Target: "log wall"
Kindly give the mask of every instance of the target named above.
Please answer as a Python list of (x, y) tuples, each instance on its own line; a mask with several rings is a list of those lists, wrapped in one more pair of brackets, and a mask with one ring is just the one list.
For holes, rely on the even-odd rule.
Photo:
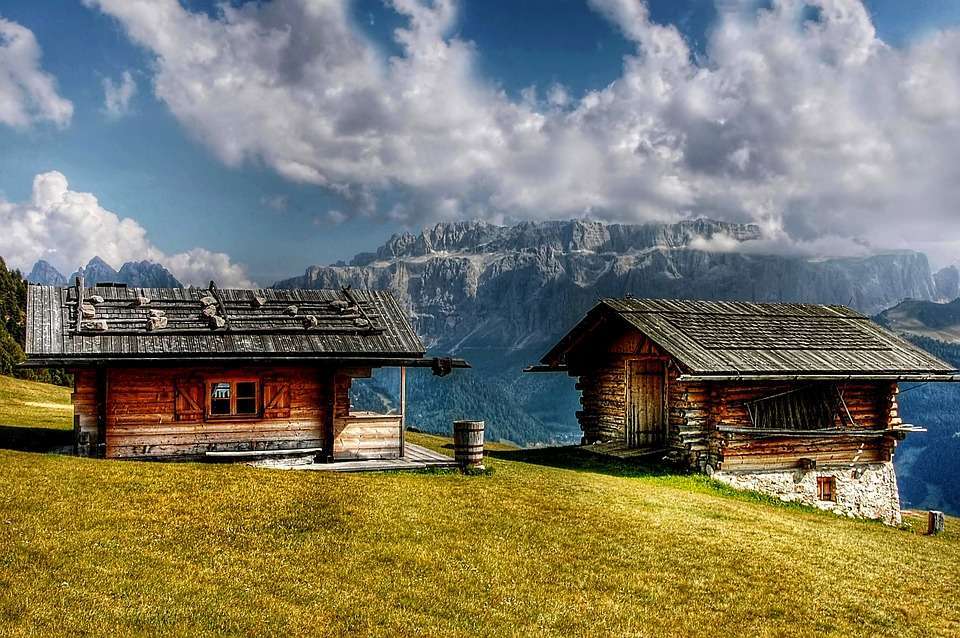
[[(713, 466), (728, 470), (787, 469), (799, 467), (802, 459), (812, 459), (819, 465), (831, 465), (881, 463), (891, 460), (896, 441), (893, 436), (865, 438), (854, 434), (870, 430), (881, 430), (900, 423), (896, 399), (897, 386), (888, 382), (849, 382), (839, 385), (852, 421), (838, 419), (834, 425), (849, 428), (851, 436), (761, 436), (751, 433), (719, 432), (720, 452), (720, 464)], [(712, 387), (712, 423), (715, 428), (749, 428), (751, 424), (745, 402), (797, 388), (797, 383), (778, 383), (745, 385), (718, 383)]]
[(677, 459), (694, 466), (717, 456), (718, 444), (714, 435), (709, 430), (709, 411), (705, 403), (709, 398), (705, 383), (678, 383), (679, 373), (667, 355), (654, 344), (638, 333), (632, 332), (607, 342), (594, 343), (580, 350), (581, 354), (568, 358), (569, 375), (578, 377), (577, 387), (581, 392), (582, 410), (576, 412), (585, 443), (625, 441), (627, 398), (626, 384), (627, 362), (632, 359), (657, 360), (665, 366), (666, 446)]
[[(582, 409), (576, 413), (586, 443), (625, 442), (627, 403), (627, 361), (631, 359), (658, 359), (666, 364), (667, 445), (671, 459), (695, 469), (709, 472), (721, 468), (729, 470), (781, 469), (798, 467), (803, 459), (811, 459), (820, 464), (856, 464), (883, 463), (891, 460), (896, 441), (894, 436), (867, 437), (847, 436), (772, 436), (755, 433), (722, 432), (724, 427), (749, 429), (752, 425), (745, 402), (796, 389), (799, 382), (759, 383), (741, 384), (725, 382), (680, 382), (678, 368), (662, 350), (636, 331), (612, 337), (594, 336), (567, 356), (568, 374), (578, 378)], [(848, 382), (840, 385), (852, 424), (843, 419), (843, 425), (854, 431), (886, 429), (901, 424), (896, 397), (897, 384), (888, 382)]]

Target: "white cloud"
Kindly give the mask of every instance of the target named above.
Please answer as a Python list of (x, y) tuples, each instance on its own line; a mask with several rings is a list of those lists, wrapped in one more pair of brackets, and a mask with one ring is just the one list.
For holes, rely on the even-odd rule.
[(148, 260), (163, 264), (182, 282), (203, 285), (213, 279), (223, 286), (252, 287), (242, 266), (231, 262), (229, 256), (199, 248), (169, 256), (150, 243), (145, 229), (132, 219), (124, 218), (102, 207), (94, 195), (70, 190), (66, 177), (58, 172), (52, 171), (35, 176), (31, 197), (28, 201), (16, 203), (0, 199), (0, 248), (0, 253), (14, 266), (27, 271), (37, 259), (44, 258), (67, 275), (97, 255), (116, 268), (126, 261)]
[(265, 206), (278, 213), (282, 213), (286, 212), (289, 206), (289, 196), (282, 194), (277, 194), (270, 196), (263, 196), (260, 200), (261, 205)]
[(19, 128), (26, 128), (36, 122), (47, 121), (59, 127), (66, 127), (72, 118), (73, 104), (58, 94), (55, 79), (40, 67), (41, 50), (32, 31), (15, 22), (0, 17), (0, 123)]
[(101, 80), (104, 92), (104, 111), (109, 117), (118, 118), (128, 115), (130, 108), (130, 102), (137, 92), (137, 85), (130, 71), (124, 71), (119, 82), (115, 83), (111, 78), (106, 77)]
[[(700, 216), (759, 223), (774, 232), (769, 239), (838, 250), (845, 246), (905, 247), (960, 233), (960, 145), (960, 30), (941, 31), (900, 50), (882, 43), (861, 0), (773, 0), (769, 9), (746, 9), (752, 2), (724, 2), (704, 56), (693, 56), (676, 27), (654, 24), (641, 0), (590, 0), (636, 47), (616, 82), (576, 98), (560, 87), (548, 88), (545, 102), (531, 89), (516, 101), (477, 76), (475, 46), (448, 34), (456, 16), (453, 1), (392, 0), (391, 5), (408, 23), (394, 33), (403, 54), (386, 59), (355, 29), (345, 2), (294, 1), (223, 6), (218, 17), (188, 11), (176, 0), (84, 0), (119, 20), (129, 37), (155, 56), (154, 93), (188, 129), (229, 165), (259, 160), (290, 180), (321, 185), (345, 197), (344, 213), (372, 214), (405, 221), (470, 217), (500, 220), (591, 216), (603, 220), (644, 221)], [(803, 21), (805, 6), (818, 8), (818, 19)], [(377, 196), (386, 191), (390, 205), (377, 204)]]

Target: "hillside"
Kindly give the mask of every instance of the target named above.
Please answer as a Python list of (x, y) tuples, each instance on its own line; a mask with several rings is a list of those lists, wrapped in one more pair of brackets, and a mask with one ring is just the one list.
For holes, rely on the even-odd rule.
[[(336, 475), (219, 465), (113, 462), (0, 450), (0, 610), (3, 635), (103, 634), (276, 635), (407, 635), (417, 631), (430, 635), (714, 635), (953, 636), (960, 630), (960, 520), (948, 519), (948, 532), (936, 538), (777, 503), (722, 488), (705, 477), (672, 475), (601, 461), (573, 449), (521, 451), (500, 448), (489, 461), (491, 474), (467, 477), (452, 472)], [(411, 433), (411, 440), (443, 450), (447, 440)], [(22, 399), (38, 388), (22, 386)]]
[(918, 300), (906, 300), (884, 311), (877, 316), (878, 322), (899, 333), (947, 342), (960, 343), (960, 297), (949, 303), (940, 303)]

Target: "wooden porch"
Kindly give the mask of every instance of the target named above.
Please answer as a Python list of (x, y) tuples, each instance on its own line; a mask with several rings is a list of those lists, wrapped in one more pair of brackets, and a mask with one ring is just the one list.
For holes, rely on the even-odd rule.
[(276, 460), (260, 463), (254, 463), (255, 466), (282, 469), (313, 471), (348, 472), (397, 471), (456, 468), (456, 463), (453, 458), (412, 443), (406, 442), (404, 446), (404, 453), (402, 457), (394, 459), (361, 459), (347, 460), (319, 463), (284, 463)]

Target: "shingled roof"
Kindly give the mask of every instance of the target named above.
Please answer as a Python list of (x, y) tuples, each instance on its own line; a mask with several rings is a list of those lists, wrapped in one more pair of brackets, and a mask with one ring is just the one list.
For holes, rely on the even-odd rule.
[(599, 330), (635, 328), (678, 362), (686, 379), (807, 378), (872, 378), (953, 380), (954, 368), (873, 322), (868, 318), (844, 306), (776, 303), (770, 304), (709, 301), (605, 298), (553, 348), (542, 358), (540, 370), (557, 369), (565, 364), (567, 353), (575, 349), (584, 337)]
[(220, 357), (235, 359), (299, 358), (306, 359), (349, 359), (387, 361), (424, 357), (425, 348), (395, 298), (389, 292), (368, 290), (272, 290), (217, 289), (212, 283), (208, 289), (100, 287), (95, 288), (32, 286), (28, 287), (26, 349), (29, 365), (60, 365), (107, 360), (205, 359)]

